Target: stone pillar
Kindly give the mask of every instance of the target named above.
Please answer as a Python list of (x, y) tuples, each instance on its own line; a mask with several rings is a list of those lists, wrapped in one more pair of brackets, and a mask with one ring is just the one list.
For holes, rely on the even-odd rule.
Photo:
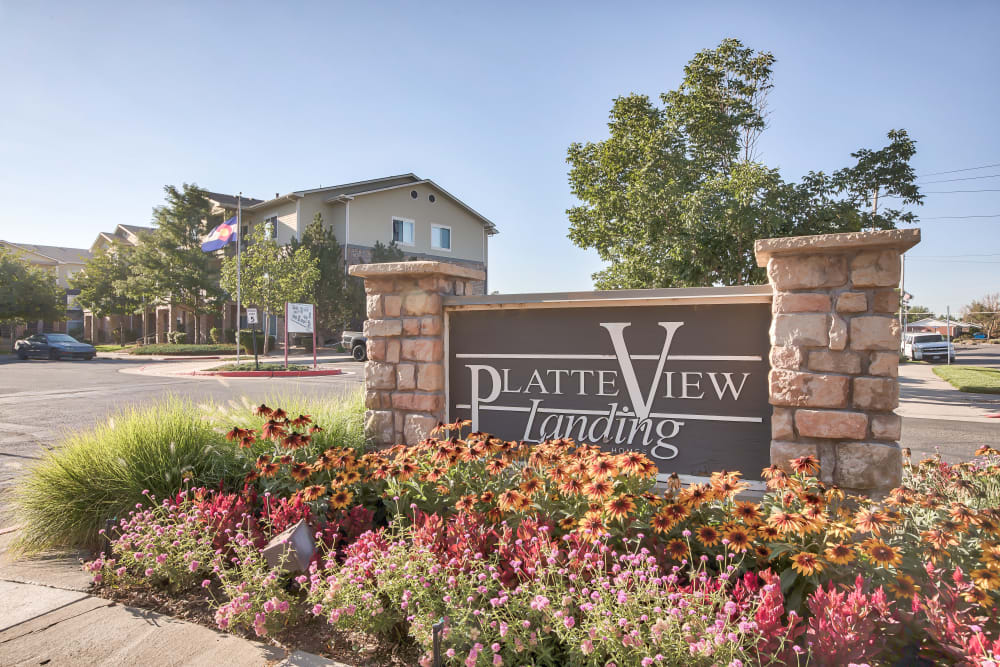
[(485, 279), (483, 271), (447, 263), (430, 261), (409, 262), (351, 265), (349, 274), (364, 278), (367, 298), (367, 319), (364, 325), (368, 357), (365, 367), (366, 393), (366, 433), (377, 445), (384, 446), (400, 443), (413, 444), (429, 436), (430, 430), (445, 418), (444, 313), (441, 296), (466, 294), (467, 284)]
[(769, 387), (773, 410), (770, 461), (786, 469), (790, 460), (810, 453), (820, 459), (820, 479), (850, 491), (880, 497), (900, 483), (902, 469), (899, 445), (901, 418), (892, 411), (898, 406), (898, 356), (900, 348), (900, 329), (897, 315), (902, 252), (920, 242), (920, 229), (821, 235), (760, 240), (755, 245), (757, 264), (765, 267), (773, 290)]

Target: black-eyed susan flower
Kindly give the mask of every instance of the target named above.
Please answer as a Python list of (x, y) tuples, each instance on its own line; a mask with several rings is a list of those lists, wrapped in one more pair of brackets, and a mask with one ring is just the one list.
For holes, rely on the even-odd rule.
[(607, 479), (599, 478), (592, 481), (585, 485), (583, 491), (586, 496), (592, 500), (604, 502), (613, 493), (613, 486)]
[(695, 534), (700, 542), (706, 547), (711, 547), (719, 543), (722, 537), (721, 533), (713, 527), (709, 525), (702, 525), (695, 530)]
[(632, 514), (635, 510), (636, 506), (634, 501), (627, 495), (621, 495), (608, 502), (606, 506), (607, 514), (612, 518), (621, 520)]
[(981, 589), (989, 591), (997, 589), (1000, 585), (1000, 572), (990, 568), (981, 568), (971, 571), (970, 577), (974, 584)]
[(729, 541), (727, 546), (730, 550), (738, 552), (745, 552), (749, 547), (751, 543), (751, 537), (749, 532), (744, 528), (737, 526), (731, 528), (724, 533), (724, 538)]
[(911, 576), (904, 574), (898, 574), (893, 582), (890, 582), (889, 587), (892, 592), (899, 597), (911, 599), (919, 592), (920, 588), (915, 583)]
[(313, 501), (322, 497), (326, 491), (326, 487), (323, 485), (311, 485), (306, 487), (302, 491), (302, 496), (305, 501)]
[(827, 560), (837, 565), (846, 565), (855, 559), (855, 553), (854, 549), (847, 545), (842, 543), (838, 543), (827, 546), (824, 553)]
[(689, 552), (689, 547), (683, 540), (677, 539), (672, 539), (666, 546), (665, 551), (668, 556), (675, 561), (679, 561), (687, 556)]
[(344, 489), (338, 489), (330, 497), (330, 507), (334, 509), (343, 509), (349, 506), (353, 499), (353, 495), (351, 492)]
[(809, 576), (815, 573), (823, 571), (823, 564), (816, 554), (809, 552), (801, 552), (790, 557), (793, 569), (804, 576)]
[(901, 553), (894, 547), (890, 546), (879, 540), (873, 540), (866, 546), (866, 552), (869, 558), (875, 563), (883, 567), (899, 565), (902, 561)]

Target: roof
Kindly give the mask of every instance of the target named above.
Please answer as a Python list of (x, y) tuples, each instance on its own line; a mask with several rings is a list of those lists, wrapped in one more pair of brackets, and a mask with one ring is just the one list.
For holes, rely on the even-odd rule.
[[(206, 192), (209, 199), (224, 208), (236, 208), (238, 203), (236, 196), (212, 192)], [(241, 202), (243, 206), (247, 207), (262, 203), (263, 200), (247, 197), (242, 197)]]
[(90, 250), (86, 249), (19, 243), (5, 241), (5, 243), (48, 258), (54, 260), (59, 263), (66, 263), (81, 264), (90, 259), (92, 255)]
[(979, 325), (957, 320), (951, 320), (947, 322), (943, 319), (929, 317), (907, 323), (907, 327), (921, 326), (924, 327), (945, 327), (949, 325), (961, 327), (975, 327), (979, 328)]
[(154, 231), (154, 227), (119, 224), (118, 227), (124, 229), (133, 234), (137, 236), (144, 233)]
[(344, 197), (351, 197), (362, 196), (409, 185), (428, 184), (432, 186), (482, 222), (490, 235), (496, 234), (498, 230), (494, 223), (430, 179), (422, 179), (412, 173), (403, 174), (338, 185), (296, 191), (247, 207), (251, 208), (263, 208), (278, 202), (297, 199), (307, 195), (321, 192), (327, 194), (326, 201)]

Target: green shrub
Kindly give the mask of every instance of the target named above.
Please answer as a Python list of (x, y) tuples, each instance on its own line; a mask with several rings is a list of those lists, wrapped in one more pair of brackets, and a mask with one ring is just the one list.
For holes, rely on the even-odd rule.
[[(240, 330), (240, 343), (242, 351), (247, 354), (254, 354), (253, 343), (254, 338), (252, 330)], [(256, 344), (258, 355), (264, 352), (264, 333), (259, 331), (256, 334)], [(268, 339), (268, 349), (274, 349), (275, 345), (275, 336), (269, 334)]]
[(182, 331), (173, 331), (168, 333), (168, 341), (173, 344), (186, 344), (186, 333)]
[(137, 355), (160, 355), (183, 356), (216, 355), (234, 355), (236, 350), (234, 345), (188, 344), (179, 345), (169, 344), (153, 344), (130, 349), (130, 354)]
[(222, 342), (221, 338), (220, 329), (216, 327), (212, 327), (209, 332), (209, 336), (210, 340), (213, 344), (218, 344)]
[(195, 407), (189, 402), (171, 399), (161, 404), (145, 408), (130, 407), (94, 429), (71, 434), (59, 447), (48, 452), (15, 489), (15, 502), (24, 526), (21, 547), (28, 552), (58, 546), (94, 546), (106, 519), (124, 517), (135, 504), (144, 500), (143, 490), (151, 491), (161, 498), (174, 494), (186, 481), (216, 487), (220, 482), (237, 483), (243, 475), (243, 463), (235, 450), (208, 421), (200, 418)]

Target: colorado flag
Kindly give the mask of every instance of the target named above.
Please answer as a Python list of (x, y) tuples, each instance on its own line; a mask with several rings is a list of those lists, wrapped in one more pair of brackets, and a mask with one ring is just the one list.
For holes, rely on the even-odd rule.
[(203, 241), (201, 248), (203, 252), (209, 252), (217, 250), (224, 247), (238, 234), (236, 217), (233, 217), (217, 226)]

